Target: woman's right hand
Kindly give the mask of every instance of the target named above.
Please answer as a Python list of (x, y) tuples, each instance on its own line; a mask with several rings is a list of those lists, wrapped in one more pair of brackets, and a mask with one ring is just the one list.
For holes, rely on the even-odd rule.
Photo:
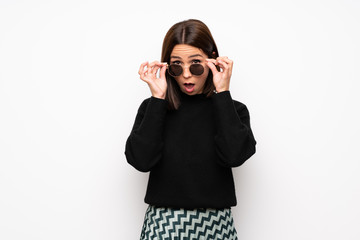
[[(151, 63), (146, 62), (142, 63), (139, 70), (140, 79), (146, 82), (150, 88), (153, 97), (164, 99), (165, 99), (167, 88), (167, 84), (165, 74), (167, 68), (167, 64), (165, 63), (161, 63), (157, 61), (155, 61)], [(157, 73), (160, 68), (160, 75), (158, 79), (157, 74)]]

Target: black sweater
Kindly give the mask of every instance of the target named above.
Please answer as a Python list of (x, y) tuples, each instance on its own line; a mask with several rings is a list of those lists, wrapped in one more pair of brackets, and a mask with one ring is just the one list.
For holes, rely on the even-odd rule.
[(242, 103), (231, 98), (230, 91), (224, 91), (208, 97), (204, 94), (191, 95), (181, 92), (181, 104), (178, 110), (167, 110), (167, 101), (153, 96), (144, 100), (140, 106), (130, 135), (126, 142), (125, 153), (128, 163), (138, 170), (144, 172), (150, 172), (146, 195), (145, 202), (154, 206), (192, 208), (222, 208), (236, 205), (236, 198), (233, 177), (231, 168), (240, 166), (255, 153), (256, 141), (251, 130), (249, 113), (247, 107)]

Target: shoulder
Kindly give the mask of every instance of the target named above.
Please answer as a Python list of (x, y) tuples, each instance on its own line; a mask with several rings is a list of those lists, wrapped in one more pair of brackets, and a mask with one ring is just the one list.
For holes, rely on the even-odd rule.
[(242, 108), (246, 107), (245, 103), (239, 101), (234, 99), (232, 99), (233, 103), (236, 108)]
[(217, 105), (220, 107), (224, 104), (228, 106), (229, 106), (229, 104), (233, 103), (232, 105), (234, 106), (237, 112), (240, 117), (245, 116), (249, 114), (248, 111), (247, 107), (244, 103), (233, 98), (231, 91), (227, 90), (227, 91), (220, 92), (212, 95), (212, 98), (216, 104)]
[(143, 100), (142, 103), (141, 103), (138, 111), (141, 112), (145, 112), (147, 108), (151, 105), (151, 108), (157, 111), (160, 111), (167, 106), (167, 100), (158, 98), (152, 96)]
[(152, 97), (147, 97), (149, 98), (144, 99), (140, 105), (140, 107), (146, 107), (150, 101), (151, 101)]
[(151, 97), (147, 97), (149, 98), (144, 99), (141, 103), (138, 109), (138, 112), (145, 112), (148, 105), (151, 99)]
[(237, 100), (233, 99), (233, 103), (236, 110), (240, 117), (245, 116), (249, 116), (249, 111), (245, 103), (242, 102)]

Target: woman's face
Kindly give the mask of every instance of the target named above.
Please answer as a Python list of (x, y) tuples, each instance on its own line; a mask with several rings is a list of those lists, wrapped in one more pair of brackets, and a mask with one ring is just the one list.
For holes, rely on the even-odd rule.
[[(183, 71), (180, 76), (174, 77), (180, 87), (181, 91), (189, 95), (193, 95), (203, 93), (203, 89), (209, 72), (209, 69), (205, 63), (205, 59), (209, 57), (200, 49), (186, 44), (179, 44), (174, 47), (172, 52), (170, 56), (170, 64), (179, 64), (183, 67)], [(198, 76), (192, 74), (189, 70), (190, 64), (198, 63), (204, 66), (204, 70), (203, 74)]]

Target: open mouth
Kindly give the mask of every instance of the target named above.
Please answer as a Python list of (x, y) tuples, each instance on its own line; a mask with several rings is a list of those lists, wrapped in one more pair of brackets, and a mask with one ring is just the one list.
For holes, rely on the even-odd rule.
[(185, 83), (184, 86), (185, 86), (185, 90), (188, 92), (192, 92), (194, 89), (195, 84), (191, 83)]

